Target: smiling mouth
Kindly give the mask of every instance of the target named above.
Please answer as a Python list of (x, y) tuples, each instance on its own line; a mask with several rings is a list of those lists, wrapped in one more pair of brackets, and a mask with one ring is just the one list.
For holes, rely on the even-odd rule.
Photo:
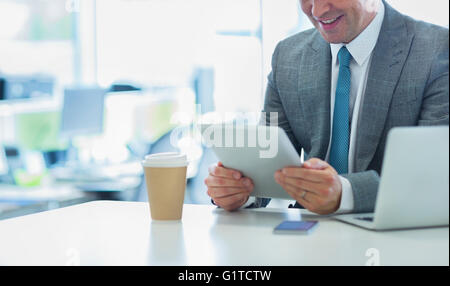
[(334, 18), (324, 19), (319, 20), (319, 19), (316, 20), (319, 24), (322, 30), (328, 33), (329, 32), (333, 32), (339, 24), (341, 21), (342, 18), (343, 20), (344, 15), (340, 15), (340, 16)]
[(337, 17), (332, 19), (324, 20), (319, 20), (319, 22), (323, 23), (321, 24), (329, 25), (337, 21), (341, 16), (339, 16)]

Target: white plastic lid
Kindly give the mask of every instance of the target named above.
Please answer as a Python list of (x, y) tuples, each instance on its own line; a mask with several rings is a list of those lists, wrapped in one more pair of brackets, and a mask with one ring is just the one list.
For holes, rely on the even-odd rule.
[(167, 152), (165, 153), (158, 153), (145, 156), (145, 158), (142, 162), (143, 167), (183, 167), (188, 165), (188, 163), (186, 155), (177, 153), (175, 152)]

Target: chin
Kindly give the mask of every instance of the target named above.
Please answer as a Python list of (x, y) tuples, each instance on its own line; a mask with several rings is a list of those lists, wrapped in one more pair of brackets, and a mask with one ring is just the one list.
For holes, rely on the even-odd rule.
[(331, 40), (325, 39), (328, 43), (333, 44), (338, 44), (343, 43), (343, 41), (337, 40)]
[(321, 31), (321, 34), (325, 41), (329, 43), (334, 44), (344, 43), (345, 41), (342, 37), (338, 37), (331, 35), (325, 33)]
[(343, 43), (347, 43), (350, 41), (346, 40), (349, 38), (339, 33), (327, 33), (321, 30), (319, 30), (319, 31), (326, 42), (327, 41), (328, 43), (337, 44)]
[(322, 29), (318, 23), (314, 23), (315, 28), (318, 30), (326, 42), (334, 44), (347, 43), (348, 43), (347, 38), (348, 40), (348, 33), (345, 28), (349, 26), (345, 25), (347, 23), (340, 23), (338, 27), (337, 26), (335, 30), (330, 31), (326, 31)]

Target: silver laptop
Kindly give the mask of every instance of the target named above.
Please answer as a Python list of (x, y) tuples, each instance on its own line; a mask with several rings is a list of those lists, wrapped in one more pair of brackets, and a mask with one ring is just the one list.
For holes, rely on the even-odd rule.
[(374, 213), (367, 213), (339, 215), (333, 218), (366, 228), (380, 230), (440, 226), (449, 226), (449, 126), (438, 126), (436, 127), (401, 127), (393, 128), (388, 135), (387, 144)]

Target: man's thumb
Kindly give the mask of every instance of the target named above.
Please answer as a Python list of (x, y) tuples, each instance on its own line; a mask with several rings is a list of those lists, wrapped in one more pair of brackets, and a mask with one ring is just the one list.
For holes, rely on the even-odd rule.
[(328, 164), (324, 161), (314, 158), (313, 158), (309, 160), (305, 162), (304, 161), (303, 167), (311, 169), (324, 169), (328, 167)]

